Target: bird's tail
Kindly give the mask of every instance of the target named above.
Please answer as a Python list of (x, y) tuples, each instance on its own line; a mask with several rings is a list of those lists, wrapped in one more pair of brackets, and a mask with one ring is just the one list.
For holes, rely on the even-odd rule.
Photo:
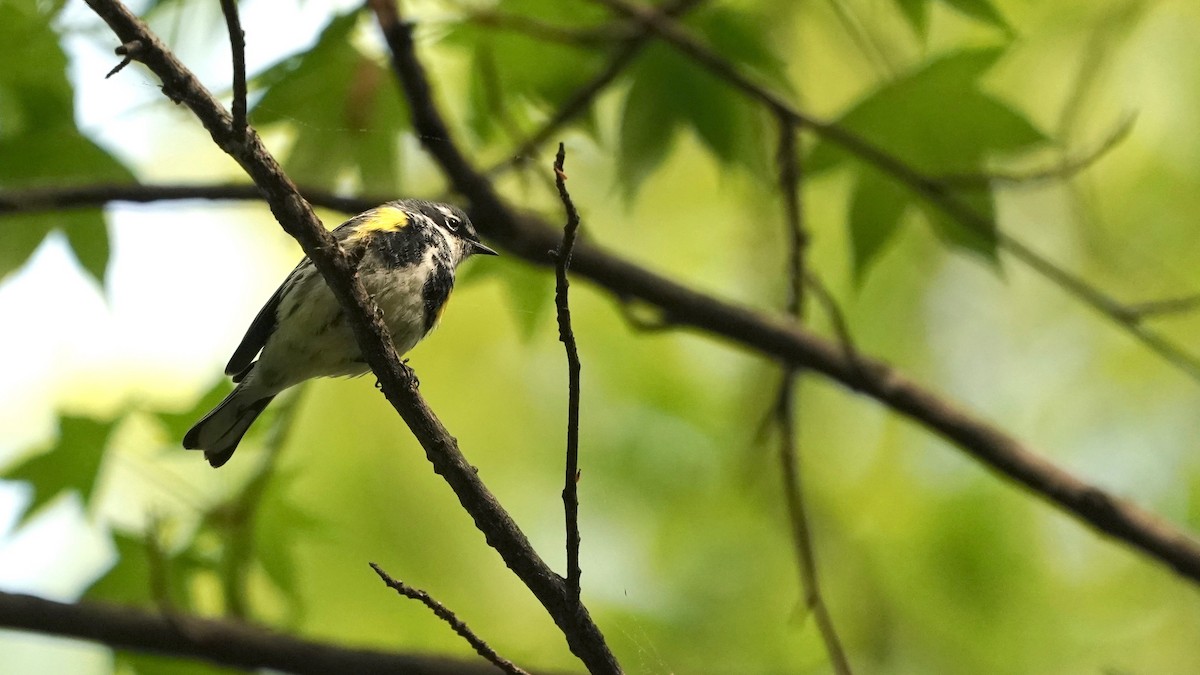
[(187, 449), (199, 449), (204, 451), (205, 459), (215, 468), (224, 465), (230, 458), (245, 433), (273, 398), (274, 394), (265, 396), (239, 385), (211, 411), (201, 419), (188, 431), (183, 440), (183, 447)]

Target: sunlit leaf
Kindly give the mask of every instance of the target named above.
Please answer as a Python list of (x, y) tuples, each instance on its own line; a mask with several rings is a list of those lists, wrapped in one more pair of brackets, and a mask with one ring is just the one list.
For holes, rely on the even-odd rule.
[(119, 667), (123, 667), (138, 675), (232, 675), (236, 673), (245, 673), (244, 669), (237, 669), (225, 668), (202, 661), (198, 661), (184, 658), (173, 658), (145, 653), (125, 651), (116, 651), (115, 660)]
[[(937, 59), (905, 77), (885, 85), (852, 108), (838, 123), (927, 176), (955, 173), (974, 173), (986, 171), (985, 159), (992, 154), (1020, 152), (1045, 141), (1046, 137), (1015, 110), (980, 90), (979, 80), (1003, 53), (999, 48), (960, 52)], [(990, 194), (970, 201), (987, 221), (987, 228), (970, 227), (946, 217), (910, 192), (908, 200), (920, 204), (945, 242), (980, 254), (995, 259), (995, 225)], [(851, 155), (843, 148), (823, 139), (813, 150), (808, 166), (811, 171), (818, 171), (850, 161)], [(859, 172), (876, 170), (858, 159), (851, 165)], [(876, 231), (860, 222), (851, 226), (854, 233)], [(876, 207), (856, 203), (851, 210), (868, 211)], [(874, 251), (877, 239), (873, 238), (865, 250)]]
[(284, 160), (284, 168), (297, 182), (331, 186), (347, 174), (357, 176), (366, 192), (393, 193), (398, 190), (400, 158), (399, 134), (409, 124), (390, 70), (354, 47), (351, 38), (359, 17), (359, 12), (350, 12), (333, 18), (311, 50), (272, 66), (257, 78), (255, 83), (267, 89), (252, 111), (252, 122), (257, 125), (289, 123), (295, 131), (295, 139)]
[(295, 576), (296, 548), (303, 539), (320, 535), (321, 522), (290, 488), (298, 472), (278, 471), (270, 478), (259, 505), (257, 517), (259, 522), (270, 523), (270, 527), (256, 528), (254, 546), (256, 559), (272, 582), (293, 604), (298, 606), (300, 587)]
[(974, 19), (1010, 31), (1010, 27), (1003, 16), (989, 0), (940, 0), (941, 2)]
[[(117, 562), (85, 592), (84, 598), (149, 607), (161, 605), (164, 601), (182, 609), (191, 608), (187, 584), (188, 576), (208, 566), (188, 550), (174, 555), (161, 551), (156, 554), (161, 556), (161, 569), (155, 569), (151, 562), (152, 551), (144, 536), (118, 531), (114, 531), (112, 537), (117, 554)], [(168, 594), (166, 598), (158, 597), (161, 592)], [(162, 588), (156, 589), (156, 584), (163, 584)]]
[(89, 500), (97, 480), (107, 441), (114, 425), (112, 421), (102, 422), (86, 418), (72, 417), (62, 417), (59, 421), (59, 436), (51, 450), (28, 459), (6, 472), (5, 478), (29, 482), (35, 491), (29, 507), (22, 516), (23, 523), (58, 494), (66, 490), (75, 490), (86, 504)]

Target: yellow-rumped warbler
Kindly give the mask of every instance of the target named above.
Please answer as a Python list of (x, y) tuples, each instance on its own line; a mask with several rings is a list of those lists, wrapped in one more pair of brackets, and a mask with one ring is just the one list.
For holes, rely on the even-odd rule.
[[(338, 302), (311, 261), (306, 257), (288, 276), (255, 317), (224, 371), (238, 384), (230, 394), (186, 433), (182, 445), (188, 449), (201, 449), (213, 468), (225, 464), (252, 423), (279, 392), (313, 377), (361, 375), (369, 371)], [(436, 325), (452, 290), (457, 265), (474, 253), (498, 255), (482, 243), (465, 213), (452, 206), (420, 200), (399, 200), (359, 214), (336, 228), (332, 233), (358, 266), (358, 276), (381, 310), (398, 354), (408, 352)]]

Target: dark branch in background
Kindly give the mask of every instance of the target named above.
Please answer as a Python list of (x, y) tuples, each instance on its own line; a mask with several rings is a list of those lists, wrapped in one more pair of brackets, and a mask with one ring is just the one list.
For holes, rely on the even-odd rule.
[(419, 601), (431, 610), (434, 614), (445, 622), (459, 635), (465, 639), (478, 654), (505, 672), (511, 675), (528, 675), (528, 673), (497, 653), (449, 609), (426, 592), (412, 587), (401, 581), (394, 579), (379, 566), (372, 562), (371, 567), (386, 585), (405, 597)]
[[(653, 38), (650, 28), (640, 27), (613, 55), (609, 61), (595, 77), (571, 93), (550, 119), (511, 152), (508, 158), (488, 168), (484, 173), (493, 177), (526, 161), (550, 138), (556, 134), (563, 126), (589, 108), (596, 97), (623, 72)], [(681, 17), (705, 0), (668, 0), (657, 11), (667, 17)]]
[[(854, 355), (798, 327), (777, 321), (697, 292), (581, 241), (575, 253), (575, 270), (605, 287), (623, 303), (635, 298), (660, 307), (666, 322), (700, 328), (805, 368), (820, 372), (876, 399), (934, 431), (985, 464), (1081, 519), (1096, 529), (1132, 544), (1196, 581), (1200, 581), (1200, 543), (1154, 515), (1086, 483), (1034, 453), (1030, 448), (1002, 430), (973, 416), (907, 378), (883, 362)], [(518, 216), (500, 201), (489, 182), (470, 165), (456, 147), (434, 103), (411, 41), (411, 27), (402, 25), (388, 0), (372, 0), (412, 113), (415, 134), (456, 189), (469, 200), (472, 220), (487, 234), (528, 260), (545, 264), (545, 251), (554, 246), (555, 232), (530, 216)], [(858, 142), (859, 152), (873, 152), (891, 167), (907, 167), (837, 127), (820, 125), (827, 137), (837, 135), (844, 148)], [(811, 125), (781, 103), (771, 108), (799, 124)], [(657, 16), (638, 11), (639, 21), (658, 20)]]
[(140, 40), (145, 48), (138, 58), (161, 79), (164, 93), (186, 104), (207, 128), (215, 143), (242, 166), (260, 189), (282, 227), (295, 238), (323, 276), (344, 311), (364, 357), (374, 373), (385, 396), (412, 430), (438, 474), (444, 478), (492, 547), (498, 551), (508, 567), (526, 584), (561, 628), (573, 652), (594, 672), (620, 671), (599, 630), (581, 607), (569, 611), (564, 581), (542, 561), (518, 527), (482, 483), (475, 470), (458, 449), (457, 443), (417, 393), (415, 377), (399, 361), (381, 314), (357, 278), (352, 262), (318, 219), (251, 128), (243, 137), (232, 128), (230, 116), (201, 84), (134, 15), (116, 0), (87, 0), (90, 7), (105, 20), (122, 41)]
[(244, 137), (247, 129), (247, 95), (245, 53), (245, 35), (240, 23), (236, 0), (220, 0), (222, 11), (226, 20), (232, 54), (233, 78), (232, 127), (235, 134)]
[(316, 642), (276, 633), (248, 624), (180, 616), (164, 617), (139, 609), (102, 603), (85, 602), (67, 604), (25, 595), (0, 592), (0, 627), (98, 642), (116, 648), (198, 659), (222, 666), (249, 670), (268, 669), (304, 675), (326, 675), (330, 673), (352, 673), (364, 675), (407, 673), (433, 675), (476, 674), (494, 673), (493, 667), (473, 661), (349, 648)]
[[(622, 15), (639, 21), (694, 62), (768, 108), (771, 112), (788, 117), (795, 124), (811, 130), (885, 172), (943, 213), (968, 228), (980, 232), (991, 231), (991, 223), (960, 198), (937, 178), (924, 175), (898, 158), (839, 125), (818, 120), (798, 110), (776, 93), (757, 84), (740, 72), (737, 67), (705, 46), (672, 19), (624, 0), (592, 0)], [(996, 231), (997, 244), (1021, 262), (1124, 329), (1149, 349), (1193, 379), (1200, 381), (1200, 359), (1128, 317), (1123, 305), (1107, 294), (1057, 265), (1010, 235)]]
[(560, 142), (553, 168), (556, 186), (567, 217), (563, 230), (563, 239), (557, 250), (552, 252), (555, 262), (556, 282), (555, 301), (560, 341), (564, 344), (568, 365), (569, 385), (568, 416), (564, 488), (562, 493), (566, 526), (567, 587), (574, 596), (574, 601), (578, 604), (581, 591), (580, 546), (581, 540), (578, 522), (578, 496), (577, 485), (579, 478), (578, 460), (580, 405), (580, 382), (581, 366), (575, 336), (572, 328), (568, 294), (569, 290), (568, 271), (581, 219), (565, 186), (566, 176), (564, 172), (565, 146)]
[[(827, 606), (821, 593), (811, 528), (803, 496), (803, 483), (800, 465), (798, 434), (795, 421), (796, 389), (802, 371), (793, 364), (785, 362), (775, 412), (780, 438), (779, 458), (785, 500), (792, 529), (801, 586), (807, 609), (812, 612), (833, 668), (838, 675), (850, 675), (851, 669)], [(801, 171), (796, 127), (787, 118), (779, 117), (780, 139), (777, 154), (779, 169), (779, 189), (783, 204), (788, 246), (788, 293), (786, 311), (799, 325), (803, 323), (805, 308), (806, 257), (809, 241), (803, 222)]]

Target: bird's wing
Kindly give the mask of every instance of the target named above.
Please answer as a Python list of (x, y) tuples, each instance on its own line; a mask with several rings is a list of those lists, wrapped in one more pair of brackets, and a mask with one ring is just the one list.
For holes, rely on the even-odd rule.
[(277, 322), (277, 311), (285, 291), (289, 288), (302, 266), (310, 263), (306, 258), (293, 270), (260, 310), (249, 326), (246, 333), (231, 357), (225, 369), (226, 375), (233, 376), (235, 383), (242, 379), (274, 330)]
[[(228, 362), (224, 372), (238, 382), (243, 378), (276, 326), (278, 309), (283, 295), (296, 278), (301, 268), (312, 264), (306, 257), (291, 273), (268, 300), (251, 323), (245, 335)], [(334, 229), (332, 234), (352, 257), (365, 245), (361, 236), (376, 230), (395, 230), (407, 223), (407, 215), (402, 211), (393, 207), (389, 209), (373, 209), (358, 215)]]

